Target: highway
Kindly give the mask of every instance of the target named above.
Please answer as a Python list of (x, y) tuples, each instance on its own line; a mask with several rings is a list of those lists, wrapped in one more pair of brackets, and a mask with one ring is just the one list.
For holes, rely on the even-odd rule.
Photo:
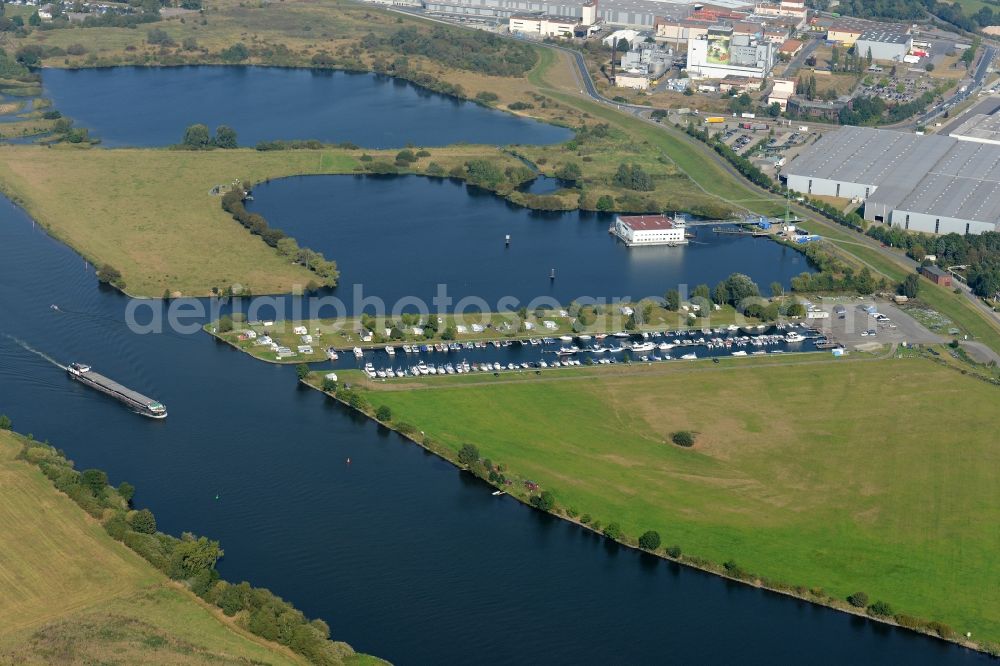
[(960, 104), (977, 93), (981, 88), (990, 67), (997, 55), (997, 49), (993, 46), (986, 46), (982, 57), (974, 72), (972, 80), (966, 87), (964, 91), (960, 91), (943, 102), (934, 106), (914, 121), (908, 122), (905, 126), (909, 127), (924, 125), (940, 116), (946, 111)]

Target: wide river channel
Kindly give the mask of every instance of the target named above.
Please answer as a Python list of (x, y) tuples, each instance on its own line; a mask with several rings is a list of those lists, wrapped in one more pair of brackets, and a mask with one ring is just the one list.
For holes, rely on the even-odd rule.
[[(137, 486), (136, 504), (153, 509), (164, 532), (194, 531), (220, 540), (227, 554), (219, 566), (224, 577), (268, 587), (309, 614), (329, 621), (334, 637), (399, 664), (654, 663), (666, 661), (716, 663), (971, 663), (986, 659), (955, 646), (724, 580), (618, 547), (566, 523), (524, 507), (394, 434), (297, 384), (294, 369), (260, 363), (202, 334), (135, 334), (124, 324), (129, 298), (97, 286), (92, 269), (73, 251), (46, 235), (19, 209), (0, 199), (0, 413), (8, 413), (17, 429), (57, 444), (82, 468), (98, 467)], [(807, 269), (795, 253), (759, 241), (706, 239), (674, 267), (667, 256), (632, 256), (606, 236), (606, 220), (537, 216), (447, 182), (342, 178), (318, 181), (290, 180), (257, 189), (256, 206), (295, 235), (341, 262), (346, 286), (362, 284), (389, 299), (445, 281), (462, 294), (533, 296), (545, 292), (550, 265), (558, 260), (557, 295), (571, 298), (570, 288), (612, 294), (662, 293), (669, 279), (695, 284), (741, 270), (766, 283)], [(45, 356), (61, 363), (79, 360), (169, 405), (170, 417), (161, 422), (146, 420), (71, 380)], [(500, 129), (508, 117), (409, 89), (419, 103), (395, 110), (393, 121), (417, 127), (438, 108), (460, 115), (472, 141), (483, 131), (501, 143), (521, 139), (521, 128)], [(126, 89), (162, 74), (125, 70), (45, 74), (47, 86), (63, 110), (73, 114), (72, 96)], [(395, 96), (409, 87), (372, 78), (279, 71), (287, 99), (314, 94), (320, 84), (339, 89), (341, 95)], [(247, 70), (187, 69), (168, 74), (189, 79), (187, 100), (209, 76), (227, 86), (244, 86)], [(106, 106), (141, 117), (146, 103), (138, 89)], [(296, 103), (276, 120), (248, 116), (261, 131), (276, 121), (275, 136), (307, 105)], [(107, 145), (134, 143), (134, 136), (109, 125), (102, 131)], [(178, 118), (167, 142), (193, 120), (234, 122), (225, 116)], [(342, 213), (339, 221), (308, 211), (323, 209), (334, 194)], [(396, 190), (411, 196), (409, 212), (391, 196)], [(502, 232), (515, 236), (509, 255), (503, 255)], [(347, 114), (366, 110), (364, 101), (352, 100)], [(375, 124), (380, 102), (376, 101), (367, 121)], [(300, 186), (318, 193), (314, 198), (296, 192)], [(534, 256), (544, 246), (555, 255)]]

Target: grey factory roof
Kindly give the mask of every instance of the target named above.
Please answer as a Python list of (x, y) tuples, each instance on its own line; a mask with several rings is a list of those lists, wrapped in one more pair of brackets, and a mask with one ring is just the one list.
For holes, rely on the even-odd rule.
[(967, 140), (988, 142), (990, 141), (1000, 143), (1000, 112), (991, 115), (975, 114), (971, 116), (957, 128), (948, 135), (955, 138)]
[(886, 43), (905, 44), (909, 41), (910, 36), (903, 31), (890, 29), (874, 29), (863, 32), (859, 37), (858, 41)]
[(835, 31), (856, 31), (860, 33), (881, 28), (901, 31), (906, 29), (904, 25), (896, 23), (882, 23), (862, 18), (842, 16), (842, 17), (835, 18), (828, 28)]
[(837, 131), (828, 133), (805, 155), (793, 161), (785, 171), (790, 175), (860, 184), (874, 189), (867, 202), (875, 206), (961, 219), (994, 222), (1000, 221), (1000, 146), (986, 143), (965, 142), (941, 135), (920, 136), (896, 131), (857, 127), (845, 127)]
[(1000, 219), (1000, 147), (987, 144), (958, 142), (896, 207), (901, 210), (966, 220), (997, 223)]

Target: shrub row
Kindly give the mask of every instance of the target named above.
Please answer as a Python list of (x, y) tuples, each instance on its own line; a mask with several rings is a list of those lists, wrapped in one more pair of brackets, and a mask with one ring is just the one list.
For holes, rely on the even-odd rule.
[(247, 192), (238, 188), (228, 191), (222, 198), (222, 208), (254, 235), (259, 235), (266, 244), (277, 250), (279, 254), (289, 257), (293, 261), (304, 266), (321, 278), (324, 285), (330, 287), (336, 286), (339, 278), (339, 272), (335, 261), (327, 260), (321, 253), (305, 248), (300, 248), (295, 241), (280, 230), (269, 227), (265, 218), (258, 214), (247, 211), (243, 202)]

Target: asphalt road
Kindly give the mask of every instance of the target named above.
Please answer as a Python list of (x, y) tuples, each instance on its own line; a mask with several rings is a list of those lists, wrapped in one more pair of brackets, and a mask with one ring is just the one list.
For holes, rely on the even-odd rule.
[(816, 49), (823, 40), (817, 38), (813, 38), (807, 40), (801, 51), (792, 58), (782, 76), (785, 78), (794, 78), (805, 61)]
[(914, 122), (905, 124), (910, 127), (918, 125), (923, 125), (935, 119), (946, 111), (978, 93), (988, 72), (988, 69), (995, 59), (997, 54), (996, 47), (986, 46), (982, 57), (974, 72), (972, 80), (967, 86), (965, 92), (957, 92), (942, 103), (934, 106)]
[(1000, 98), (990, 96), (971, 107), (965, 112), (953, 119), (941, 129), (937, 131), (938, 134), (945, 135), (949, 134), (969, 119), (972, 115), (979, 114), (989, 115), (1000, 109)]

